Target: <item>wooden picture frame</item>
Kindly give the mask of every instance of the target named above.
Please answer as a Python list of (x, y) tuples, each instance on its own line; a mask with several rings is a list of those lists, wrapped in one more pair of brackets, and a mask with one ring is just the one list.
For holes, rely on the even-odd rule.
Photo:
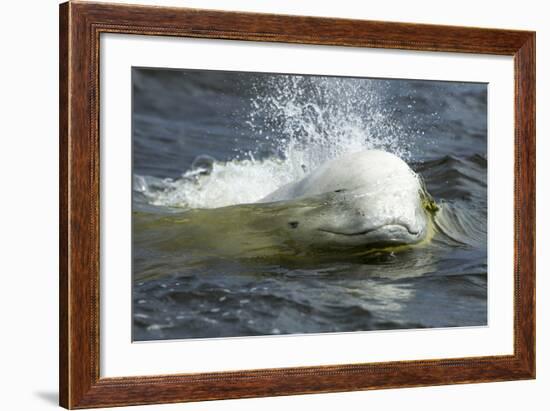
[[(194, 9), (70, 2), (60, 5), (60, 363), (60, 404), (67, 408), (83, 408), (315, 393), (528, 379), (535, 378), (535, 32), (337, 19), (198, 10)], [(261, 41), (443, 52), (476, 53), (513, 56), (515, 76), (515, 138), (514, 355), (324, 366), (169, 375), (149, 377), (100, 378), (99, 299), (100, 208), (99, 169), (99, 54), (101, 33), (109, 33)]]

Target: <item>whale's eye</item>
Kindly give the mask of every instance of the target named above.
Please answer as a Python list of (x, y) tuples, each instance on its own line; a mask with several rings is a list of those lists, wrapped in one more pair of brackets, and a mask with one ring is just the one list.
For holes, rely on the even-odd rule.
[(294, 221), (292, 221), (288, 223), (289, 226), (294, 229), (298, 227), (299, 223), (300, 222)]
[(339, 193), (345, 191), (345, 189), (339, 189), (334, 191), (335, 193)]

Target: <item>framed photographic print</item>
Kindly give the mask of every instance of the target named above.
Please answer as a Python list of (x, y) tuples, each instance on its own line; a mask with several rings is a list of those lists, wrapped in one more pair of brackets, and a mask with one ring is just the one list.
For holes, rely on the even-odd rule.
[(60, 403), (67, 409), (526, 379), (535, 378), (535, 39), (534, 32), (79, 2), (60, 5)]

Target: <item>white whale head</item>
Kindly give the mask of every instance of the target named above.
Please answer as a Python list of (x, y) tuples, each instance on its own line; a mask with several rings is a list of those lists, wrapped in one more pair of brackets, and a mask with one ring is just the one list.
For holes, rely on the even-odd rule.
[(290, 201), (297, 200), (304, 206), (296, 208), (296, 212), (288, 215), (287, 228), (291, 237), (298, 241), (316, 245), (356, 247), (354, 246), (387, 246), (419, 243), (428, 235), (430, 220), (429, 209), (436, 207), (426, 192), (420, 179), (403, 160), (393, 154), (376, 150), (370, 150), (346, 155), (328, 162), (301, 180), (280, 188), (266, 197), (260, 202)]

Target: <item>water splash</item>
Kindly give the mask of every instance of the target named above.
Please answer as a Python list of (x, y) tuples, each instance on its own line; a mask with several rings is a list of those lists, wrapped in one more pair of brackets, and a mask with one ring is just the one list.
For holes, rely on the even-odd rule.
[(298, 167), (298, 171), (303, 171), (304, 166), (308, 169), (315, 169), (327, 161), (347, 153), (368, 149), (383, 149), (406, 159), (410, 156), (409, 144), (402, 126), (392, 117), (393, 110), (381, 101), (389, 82), (356, 78), (281, 75), (276, 77), (269, 77), (266, 83), (256, 85), (254, 90), (257, 97), (253, 99), (248, 123), (253, 134), (264, 137), (274, 152), (285, 158), (291, 167)]
[(410, 145), (403, 127), (396, 121), (391, 107), (382, 103), (382, 98), (389, 83), (381, 80), (373, 81), (367, 79), (288, 75), (268, 76), (266, 81), (258, 82), (252, 86), (253, 96), (247, 113), (249, 132), (256, 137), (257, 149), (237, 155), (234, 160), (226, 162), (214, 162), (205, 168), (203, 160), (199, 162), (200, 166), (185, 171), (180, 179), (158, 179), (150, 177), (134, 176), (134, 190), (142, 195), (150, 205), (191, 208), (211, 208), (243, 203), (255, 202), (285, 184), (298, 180), (327, 161), (348, 153), (371, 149), (380, 149), (391, 152), (405, 159), (410, 158)]

